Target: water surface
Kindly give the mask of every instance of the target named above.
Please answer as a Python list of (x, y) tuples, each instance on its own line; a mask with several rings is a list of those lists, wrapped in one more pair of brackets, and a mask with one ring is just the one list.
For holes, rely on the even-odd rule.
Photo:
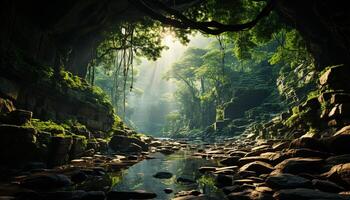
[[(151, 154), (155, 159), (141, 161), (127, 169), (113, 175), (114, 181), (114, 185), (112, 189), (118, 191), (123, 191), (144, 190), (148, 192), (153, 192), (157, 194), (157, 198), (155, 199), (164, 200), (171, 199), (177, 191), (190, 190), (194, 189), (206, 194), (212, 198), (209, 199), (224, 199), (223, 193), (215, 187), (214, 178), (210, 176), (199, 173), (198, 169), (202, 166), (218, 166), (217, 162), (213, 160), (208, 160), (201, 158), (192, 156), (193, 152), (188, 149), (184, 150), (181, 150), (171, 155), (164, 155), (160, 153)], [(173, 173), (173, 177), (169, 179), (157, 179), (152, 176), (155, 174), (162, 171)], [(177, 178), (181, 177), (196, 181), (196, 183), (191, 184), (185, 184), (177, 182)], [(163, 190), (166, 188), (171, 188), (174, 193), (166, 194)]]

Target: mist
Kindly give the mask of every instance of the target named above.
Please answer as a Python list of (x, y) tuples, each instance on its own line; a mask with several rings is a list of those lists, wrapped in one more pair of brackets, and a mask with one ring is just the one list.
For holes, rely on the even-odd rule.
[(171, 67), (174, 63), (180, 60), (186, 50), (192, 47), (201, 48), (205, 48), (214, 39), (209, 37), (205, 37), (199, 33), (193, 36), (190, 36), (190, 42), (185, 45), (181, 44), (179, 40), (170, 35), (165, 36), (162, 41), (165, 45), (169, 47), (168, 49), (163, 51), (160, 58), (155, 61), (150, 61), (144, 58), (141, 58), (140, 62), (137, 66), (139, 73), (136, 81), (134, 84), (135, 88), (142, 91), (141, 96), (132, 92), (128, 98), (128, 109), (130, 113), (127, 113), (129, 123), (139, 132), (146, 133), (150, 135), (157, 136), (162, 135), (162, 129), (165, 123), (166, 115), (177, 110), (178, 106), (173, 99), (176, 86), (174, 80), (165, 80), (164, 75)]

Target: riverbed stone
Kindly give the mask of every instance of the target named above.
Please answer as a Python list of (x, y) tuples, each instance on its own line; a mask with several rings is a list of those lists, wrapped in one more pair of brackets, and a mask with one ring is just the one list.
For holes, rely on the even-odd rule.
[(258, 174), (267, 174), (273, 171), (273, 166), (267, 163), (259, 161), (255, 161), (247, 164), (243, 166), (239, 169), (240, 172), (245, 171), (253, 171), (257, 173)]
[(239, 160), (238, 162), (239, 166), (242, 166), (249, 163), (257, 161), (269, 163), (271, 160), (269, 158), (258, 156), (247, 156), (249, 157), (244, 157), (240, 159)]
[(191, 184), (196, 183), (196, 181), (189, 178), (183, 177), (179, 177), (175, 180), (179, 183), (187, 184)]
[(307, 179), (300, 176), (295, 175), (291, 174), (283, 173), (282, 174), (278, 174), (270, 176), (266, 179), (266, 184), (271, 187), (274, 188), (279, 189), (298, 188), (309, 188), (312, 186), (311, 181)]
[[(131, 138), (126, 136), (120, 135), (114, 135), (111, 139), (108, 145), (114, 151), (131, 151), (135, 150), (138, 152), (144, 151), (148, 151), (148, 144), (140, 140), (135, 138)], [(139, 147), (141, 148), (138, 148)]]
[(313, 187), (319, 190), (326, 192), (337, 193), (345, 190), (345, 188), (333, 182), (327, 180), (313, 179), (312, 182)]
[(293, 158), (290, 158), (283, 161), (277, 165), (275, 167), (275, 173), (289, 173), (293, 174), (304, 173), (315, 173), (319, 172), (322, 168), (324, 163), (322, 159), (318, 158), (306, 158), (297, 157)]
[(315, 138), (307, 137), (302, 137), (294, 140), (290, 143), (290, 147), (289, 148), (293, 149), (297, 148), (296, 149), (300, 148), (311, 149), (320, 151), (324, 151), (326, 150), (326, 146), (319, 140)]
[(215, 179), (218, 186), (220, 187), (231, 186), (233, 182), (233, 177), (229, 175), (222, 174), (218, 174), (216, 177), (216, 179)]
[(330, 180), (337, 183), (350, 186), (350, 163), (345, 163), (347, 164), (341, 164), (333, 166), (329, 171), (321, 175), (324, 177), (325, 177)]
[(165, 188), (164, 191), (166, 194), (169, 194), (173, 192), (173, 189), (169, 188)]
[(46, 190), (51, 189), (60, 188), (71, 185), (71, 180), (66, 176), (62, 174), (58, 174), (48, 173), (46, 174), (37, 174), (31, 175), (27, 177), (20, 181), (20, 186), (31, 189), (38, 190)]
[(336, 135), (325, 139), (325, 142), (329, 150), (329, 151), (333, 152), (337, 154), (350, 154), (350, 150), (349, 146), (350, 142), (350, 133), (347, 133), (347, 131), (342, 131), (344, 132), (341, 132)]
[(36, 136), (37, 132), (34, 128), (18, 126), (14, 125), (8, 125), (2, 124), (4, 125), (0, 125), (0, 158), (2, 163), (11, 165), (14, 164), (18, 166), (20, 164), (24, 164), (27, 162), (37, 160), (40, 156), (39, 148), (36, 143)]
[(107, 200), (121, 200), (138, 199), (152, 199), (157, 197), (157, 195), (155, 193), (143, 191), (144, 190), (138, 190), (134, 191), (110, 191), (107, 195)]
[(52, 166), (56, 166), (65, 164), (69, 159), (69, 155), (73, 142), (73, 138), (70, 136), (54, 136), (50, 138), (52, 139), (51, 140), (49, 148), (48, 161), (48, 165), (52, 167)]
[(238, 161), (240, 158), (239, 156), (232, 156), (227, 158), (226, 158), (220, 161), (221, 164), (229, 166), (236, 165)]
[(172, 173), (168, 172), (158, 172), (152, 176), (155, 178), (162, 179), (169, 179), (174, 175)]
[(329, 165), (336, 165), (341, 164), (350, 163), (350, 154), (343, 154), (345, 155), (340, 155), (328, 157), (326, 160), (326, 163)]
[(316, 199), (323, 200), (344, 200), (346, 199), (342, 197), (339, 195), (340, 194), (323, 192), (318, 190), (313, 189), (301, 188), (298, 188), (294, 189), (286, 189), (280, 190), (275, 193), (273, 197), (278, 200), (310, 200), (308, 199), (314, 200), (318, 200)]

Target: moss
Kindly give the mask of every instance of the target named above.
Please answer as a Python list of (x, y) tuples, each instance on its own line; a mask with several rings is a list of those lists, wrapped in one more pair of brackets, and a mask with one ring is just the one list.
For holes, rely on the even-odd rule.
[(82, 140), (82, 144), (86, 149), (88, 141), (86, 137), (81, 135), (73, 135), (74, 138), (79, 138)]
[(315, 90), (310, 92), (309, 92), (307, 96), (307, 100), (309, 100), (314, 98), (318, 98), (319, 94), (320, 96), (320, 91), (319, 90)]
[(32, 119), (30, 122), (31, 125), (36, 129), (40, 131), (51, 132), (49, 133), (58, 134), (63, 134), (63, 136), (66, 132), (66, 129), (64, 128), (65, 127), (54, 122), (49, 120), (50, 121), (41, 121), (38, 119)]

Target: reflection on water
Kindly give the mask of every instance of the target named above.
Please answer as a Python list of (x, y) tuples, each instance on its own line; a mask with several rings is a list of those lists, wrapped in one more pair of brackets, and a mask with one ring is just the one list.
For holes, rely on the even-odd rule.
[[(158, 153), (151, 155), (157, 159), (145, 160), (115, 175), (117, 177), (121, 177), (117, 183), (113, 186), (113, 190), (121, 191), (144, 190), (148, 192), (153, 192), (157, 194), (157, 198), (162, 200), (171, 199), (174, 195), (174, 193), (185, 190), (189, 190), (196, 189), (206, 194), (211, 197), (210, 199), (224, 199), (223, 194), (215, 187), (213, 178), (207, 175), (203, 175), (198, 172), (198, 168), (202, 166), (218, 166), (213, 160), (207, 160), (191, 156), (192, 152), (187, 150), (183, 151), (180, 151), (174, 154), (168, 156)], [(174, 176), (169, 179), (159, 179), (152, 177), (155, 173), (165, 171), (172, 173)], [(187, 179), (196, 180), (197, 183), (193, 184), (187, 184), (179, 183), (175, 180), (180, 177), (187, 178)], [(174, 192), (171, 194), (166, 194), (163, 190), (166, 188), (171, 188)]]

